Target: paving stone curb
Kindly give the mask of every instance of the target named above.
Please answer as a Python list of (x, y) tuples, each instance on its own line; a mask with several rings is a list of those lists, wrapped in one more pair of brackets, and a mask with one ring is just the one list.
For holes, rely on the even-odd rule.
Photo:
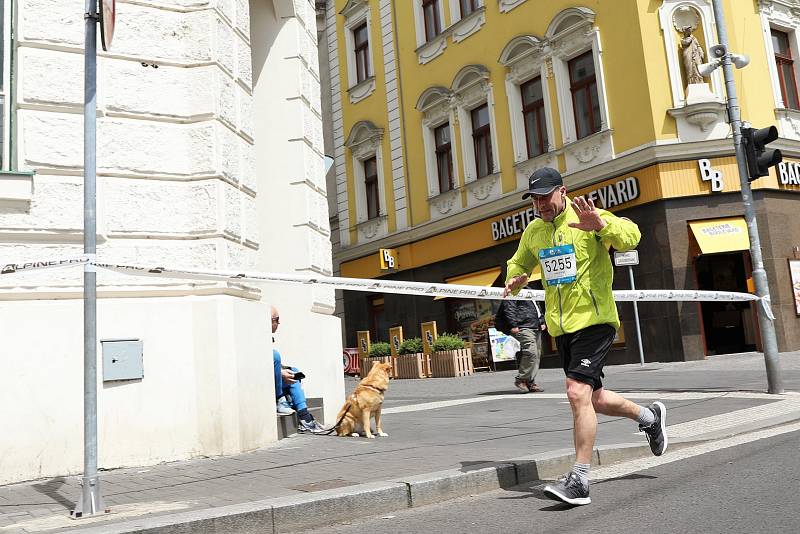
[[(289, 533), (323, 526), (363, 516), (394, 512), (411, 507), (418, 507), (531, 482), (556, 478), (569, 470), (575, 461), (573, 449), (562, 449), (555, 451), (517, 458), (501, 463), (478, 464), (464, 469), (453, 469), (359, 485), (201, 510), (178, 513), (111, 524), (101, 524), (72, 530), (84, 534), (186, 534), (199, 532), (221, 534)], [(630, 443), (595, 447), (592, 463), (598, 467), (652, 455), (648, 444)], [(693, 439), (669, 444), (671, 448), (677, 449), (707, 441)]]

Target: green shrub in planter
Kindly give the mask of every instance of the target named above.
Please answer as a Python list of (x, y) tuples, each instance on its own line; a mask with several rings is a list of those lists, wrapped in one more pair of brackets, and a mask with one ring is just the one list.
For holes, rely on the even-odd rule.
[(381, 342), (379, 341), (371, 344), (369, 352), (369, 357), (387, 357), (391, 355), (391, 348), (389, 342)]
[(423, 353), (423, 344), (421, 338), (416, 337), (404, 340), (401, 344), (398, 353), (401, 355), (408, 354)]
[(463, 349), (465, 345), (464, 341), (459, 336), (452, 334), (446, 334), (446, 333), (439, 336), (433, 343), (432, 349), (436, 352)]

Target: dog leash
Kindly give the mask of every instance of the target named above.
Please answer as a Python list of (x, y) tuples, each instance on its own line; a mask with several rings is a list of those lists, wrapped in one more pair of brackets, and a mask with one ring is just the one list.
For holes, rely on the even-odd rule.
[(319, 436), (328, 435), (332, 434), (340, 425), (343, 420), (349, 412), (351, 405), (348, 401), (346, 409), (344, 413), (340, 418), (335, 425), (326, 431), (323, 432), (313, 433), (311, 435)]

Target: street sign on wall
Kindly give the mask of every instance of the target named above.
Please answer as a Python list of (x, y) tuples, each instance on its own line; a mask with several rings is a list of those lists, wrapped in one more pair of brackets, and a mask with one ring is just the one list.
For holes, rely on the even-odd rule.
[(632, 251), (620, 252), (614, 252), (614, 262), (616, 266), (627, 266), (638, 265), (639, 263), (638, 250), (630, 250)]

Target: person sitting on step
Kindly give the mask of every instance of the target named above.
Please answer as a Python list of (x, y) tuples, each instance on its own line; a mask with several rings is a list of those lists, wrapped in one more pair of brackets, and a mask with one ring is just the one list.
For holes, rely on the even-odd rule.
[[(281, 354), (277, 349), (273, 348), (275, 391), (277, 402), (277, 415), (290, 415), (297, 412), (299, 424), (298, 433), (317, 433), (325, 431), (324, 427), (315, 419), (308, 409), (305, 395), (301, 383), (301, 379), (295, 378), (300, 374), (297, 368), (282, 365)], [(279, 311), (272, 305), (271, 310), (271, 326), (273, 335), (277, 330), (280, 323)]]

